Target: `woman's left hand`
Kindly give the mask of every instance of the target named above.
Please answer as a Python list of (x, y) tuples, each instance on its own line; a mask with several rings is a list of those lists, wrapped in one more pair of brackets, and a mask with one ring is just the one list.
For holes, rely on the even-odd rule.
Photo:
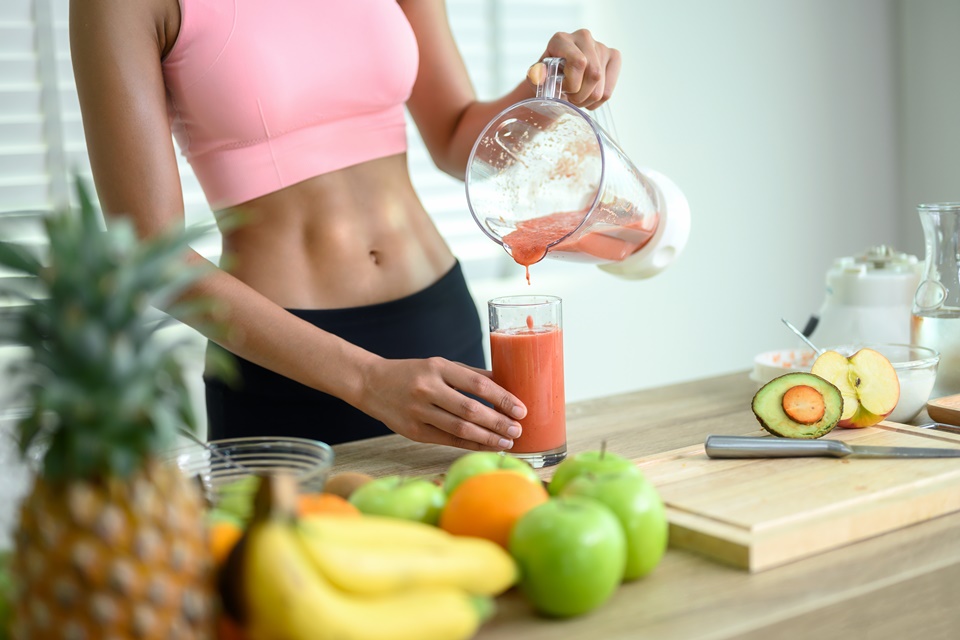
[[(551, 38), (541, 59), (549, 57), (565, 58), (563, 89), (566, 100), (577, 106), (588, 109), (595, 109), (609, 99), (616, 85), (620, 70), (621, 58), (619, 51), (596, 41), (588, 30), (583, 29), (570, 33), (558, 32)], [(547, 71), (542, 61), (531, 66), (527, 77), (535, 86)]]

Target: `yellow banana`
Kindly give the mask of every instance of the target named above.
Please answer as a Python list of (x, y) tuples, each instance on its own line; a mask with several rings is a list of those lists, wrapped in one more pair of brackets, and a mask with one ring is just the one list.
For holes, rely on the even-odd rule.
[(220, 576), (220, 588), (226, 610), (242, 624), (252, 640), (462, 640), (472, 636), (493, 607), (492, 599), (468, 594), (456, 587), (426, 587), (395, 594), (372, 596), (347, 593), (333, 586), (314, 566), (301, 542), (296, 526), (297, 483), (290, 475), (265, 476), (256, 496), (254, 517), (237, 546), (232, 551)]
[(358, 596), (340, 591), (325, 580), (304, 554), (294, 529), (287, 522), (269, 520), (251, 525), (236, 565), (241, 573), (239, 587), (244, 626), (252, 640), (461, 640), (473, 636), (483, 620), (482, 607), (491, 605), (489, 600), (479, 600), (456, 588), (424, 588), (386, 596)]
[[(310, 522), (301, 522), (298, 532), (306, 553), (313, 561), (317, 569), (332, 583), (343, 590), (359, 594), (384, 594), (428, 586), (453, 586), (477, 595), (497, 595), (511, 587), (517, 580), (518, 570), (511, 556), (498, 544), (484, 539), (454, 536), (429, 525), (419, 525), (442, 535), (426, 534), (419, 540), (413, 536), (398, 543), (390, 534), (395, 529), (388, 518), (382, 518), (383, 522), (364, 523), (365, 517), (316, 519)], [(353, 527), (357, 531), (355, 536), (347, 536)], [(368, 535), (378, 531), (378, 536)]]
[(387, 544), (394, 545), (422, 545), (447, 542), (453, 536), (438, 527), (420, 522), (384, 516), (365, 514), (359, 517), (345, 517), (338, 515), (313, 514), (298, 519), (298, 525), (316, 535), (321, 535), (327, 540), (379, 545)]

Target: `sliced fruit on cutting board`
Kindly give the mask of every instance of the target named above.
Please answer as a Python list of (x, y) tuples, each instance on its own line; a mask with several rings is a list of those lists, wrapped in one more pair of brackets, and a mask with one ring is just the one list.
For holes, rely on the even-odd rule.
[(778, 377), (765, 384), (755, 395), (752, 402), (752, 410), (763, 428), (774, 436), (803, 439), (819, 438), (832, 430), (838, 423), (844, 409), (844, 399), (836, 386), (819, 376), (804, 372), (793, 372)]
[[(670, 525), (670, 547), (688, 549), (752, 571), (760, 571), (960, 510), (960, 467), (956, 458), (924, 459), (845, 459), (818, 458), (717, 460), (706, 456), (702, 444), (637, 459), (637, 466), (659, 492), (665, 504)], [(960, 448), (960, 434), (886, 422), (864, 429), (835, 429), (825, 437), (852, 445)]]
[(837, 387), (843, 397), (843, 411), (837, 426), (851, 428), (861, 428), (877, 424), (894, 410), (900, 398), (900, 385), (896, 370), (887, 358), (873, 349), (863, 348), (852, 355), (846, 356), (836, 351), (828, 350), (821, 354), (811, 367), (811, 373), (821, 377)]

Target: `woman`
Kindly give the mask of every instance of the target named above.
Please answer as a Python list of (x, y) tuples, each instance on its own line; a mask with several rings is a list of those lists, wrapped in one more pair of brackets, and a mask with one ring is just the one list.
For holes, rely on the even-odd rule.
[[(240, 381), (231, 387), (213, 378), (206, 380), (210, 438), (290, 434), (334, 443), (395, 432), (413, 440), (472, 449), (507, 450), (519, 434), (526, 408), (484, 371), (480, 322), (456, 261), (417, 199), (406, 169), (403, 105), (407, 105), (437, 166), (462, 179), (470, 148), (485, 124), (504, 107), (534, 95), (534, 86), (524, 79), (510, 94), (491, 102), (478, 102), (450, 32), (443, 0), (331, 0), (268, 2), (249, 0), (76, 0), (71, 4), (70, 29), (73, 63), (95, 183), (105, 213), (130, 215), (144, 237), (183, 223), (183, 202), (171, 131), (189, 159), (219, 220), (239, 211), (245, 224), (223, 226), (224, 269), (211, 271), (190, 294), (214, 299), (229, 330), (218, 342), (239, 360)], [(551, 37), (543, 55), (566, 58), (565, 88), (572, 103), (593, 109), (609, 97), (619, 72), (619, 54), (580, 31)]]

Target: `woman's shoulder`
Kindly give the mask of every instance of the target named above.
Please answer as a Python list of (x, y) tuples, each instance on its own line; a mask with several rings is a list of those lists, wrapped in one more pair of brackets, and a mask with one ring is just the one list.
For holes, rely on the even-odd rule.
[(171, 50), (179, 35), (181, 16), (181, 6), (179, 0), (138, 0), (134, 3), (127, 0), (72, 0), (69, 14), (71, 43), (82, 42), (85, 37), (96, 39), (104, 47), (110, 49), (128, 49), (141, 47), (146, 43), (155, 45), (161, 58)]

